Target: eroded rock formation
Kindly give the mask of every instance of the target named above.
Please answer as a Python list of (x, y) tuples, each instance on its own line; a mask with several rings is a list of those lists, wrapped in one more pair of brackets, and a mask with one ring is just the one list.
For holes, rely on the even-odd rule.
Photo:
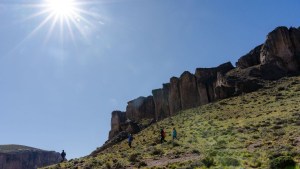
[[(197, 68), (195, 74), (185, 71), (179, 78), (175, 77), (171, 78), (169, 83), (163, 84), (162, 89), (156, 89), (152, 91), (153, 96), (146, 97), (141, 97), (129, 102), (126, 111), (112, 114), (112, 127), (109, 136), (109, 140), (122, 132), (129, 132), (127, 120), (136, 122), (139, 126), (144, 119), (153, 119), (151, 123), (165, 118), (174, 115), (182, 110), (195, 107), (243, 93), (252, 92), (262, 87), (265, 80), (275, 80), (287, 75), (299, 74), (300, 68), (300, 32), (299, 28), (293, 28), (279, 27), (268, 34), (266, 42), (256, 47), (247, 54), (241, 57), (236, 64), (236, 68), (229, 62), (223, 64), (217, 67), (211, 68)], [(123, 133), (124, 137), (127, 135)]]
[(52, 151), (46, 151), (34, 148), (24, 146), (16, 145), (1, 145), (0, 148), (0, 169), (34, 169), (58, 163), (61, 161), (61, 157), (59, 153)]

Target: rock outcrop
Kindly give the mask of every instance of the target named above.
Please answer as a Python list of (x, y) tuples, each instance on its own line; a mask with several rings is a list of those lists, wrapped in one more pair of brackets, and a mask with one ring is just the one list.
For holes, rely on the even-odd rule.
[(0, 145), (0, 169), (34, 169), (58, 163), (62, 160), (61, 159), (60, 153), (52, 151), (46, 151), (30, 147), (23, 146), (17, 145)]
[(172, 77), (169, 83), (163, 84), (163, 87), (152, 91), (153, 96), (146, 97), (141, 97), (129, 102), (126, 111), (112, 114), (112, 128), (109, 135), (110, 139), (116, 136), (123, 131), (129, 132), (128, 126), (130, 126), (127, 120), (133, 120), (140, 128), (130, 132), (138, 132), (142, 127), (148, 125), (141, 125), (145, 119), (153, 119), (146, 124), (150, 124), (170, 116), (174, 115), (180, 111), (195, 107), (243, 93), (251, 92), (257, 90), (262, 87), (265, 80), (275, 80), (288, 75), (299, 74), (300, 68), (300, 32), (299, 28), (293, 28), (279, 27), (268, 34), (266, 41), (262, 44), (256, 47), (247, 54), (238, 59), (235, 69), (230, 62), (225, 63), (213, 68), (197, 68), (194, 75), (186, 70), (180, 77)]
[(149, 96), (147, 97), (140, 97), (134, 100), (128, 102), (128, 104), (126, 110), (126, 117), (131, 120), (135, 121), (139, 121), (142, 119), (155, 119), (155, 115), (154, 111), (155, 107), (154, 103), (153, 96)]
[(186, 71), (180, 76), (179, 81), (179, 87), (181, 95), (181, 106), (183, 110), (198, 106), (200, 105), (200, 99), (198, 91), (197, 86), (196, 76), (187, 71)]
[(111, 131), (109, 133), (109, 139), (116, 135), (120, 132), (122, 131), (121, 124), (124, 124), (125, 123), (127, 119), (126, 120), (126, 116), (125, 112), (118, 111), (114, 111), (112, 112), (111, 125)]
[(299, 49), (297, 49), (300, 37), (299, 34), (299, 30), (294, 28), (289, 29), (285, 27), (279, 27), (275, 29), (275, 30), (268, 34), (266, 42), (263, 44), (260, 55), (260, 60), (263, 65), (266, 64), (275, 64), (279, 67), (288, 72), (294, 72), (299, 70), (299, 63), (297, 60), (297, 56), (295, 55)]
[(178, 111), (182, 110), (181, 97), (179, 85), (179, 78), (175, 77), (172, 77), (170, 80), (169, 97), (168, 99), (169, 103), (170, 114), (171, 116), (176, 114)]
[(242, 68), (242, 69), (246, 68), (260, 64), (260, 52), (263, 45), (260, 45), (256, 47), (247, 54), (241, 57), (236, 64), (236, 65), (238, 68)]

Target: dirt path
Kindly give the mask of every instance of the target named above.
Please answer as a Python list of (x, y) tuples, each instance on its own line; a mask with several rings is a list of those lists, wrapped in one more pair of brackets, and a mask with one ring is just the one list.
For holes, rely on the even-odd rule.
[(178, 158), (170, 159), (167, 157), (163, 157), (157, 160), (150, 159), (146, 160), (147, 166), (148, 167), (160, 166), (164, 166), (169, 164), (177, 162), (181, 162), (191, 160), (199, 159), (200, 155), (194, 154), (185, 154), (187, 155), (183, 155), (183, 156)]

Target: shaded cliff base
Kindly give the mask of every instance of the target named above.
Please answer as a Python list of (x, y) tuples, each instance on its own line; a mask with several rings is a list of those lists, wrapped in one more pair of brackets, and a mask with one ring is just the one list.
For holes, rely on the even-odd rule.
[(60, 153), (52, 151), (47, 151), (31, 147), (19, 145), (15, 145), (11, 144), (12, 145), (0, 145), (0, 169), (35, 169), (39, 167), (42, 167), (59, 163), (61, 159)]
[(174, 77), (170, 78), (169, 82), (164, 84), (162, 88), (152, 90), (152, 96), (142, 97), (129, 101), (127, 106), (126, 111), (116, 111), (112, 112), (111, 124), (111, 128), (108, 141), (100, 148), (96, 151), (101, 151), (110, 146), (117, 143), (126, 138), (128, 133), (137, 133), (153, 123), (175, 115), (181, 111), (218, 101), (227, 98), (255, 91), (263, 87), (268, 80), (276, 80), (286, 76), (294, 76), (299, 74), (300, 68), (300, 29), (296, 28), (278, 27), (267, 35), (266, 41), (263, 44), (259, 45), (238, 60), (235, 67), (229, 62), (220, 65), (212, 68), (197, 68), (194, 74), (187, 71), (182, 73), (181, 77)]
[[(206, 168), (210, 165), (210, 168), (284, 168), (289, 164), (294, 166), (293, 169), (300, 161), (300, 76), (295, 77), (285, 77), (275, 81), (270, 81), (257, 91), (221, 100), (195, 108), (182, 111), (176, 115), (165, 119), (156, 123), (134, 135), (133, 148), (128, 148), (127, 139), (91, 156), (52, 166), (47, 168), (110, 168), (114, 169), (129, 168)], [(165, 143), (160, 144), (160, 128), (164, 128), (167, 134)], [(171, 134), (173, 126), (177, 129), (179, 139), (172, 142)]]

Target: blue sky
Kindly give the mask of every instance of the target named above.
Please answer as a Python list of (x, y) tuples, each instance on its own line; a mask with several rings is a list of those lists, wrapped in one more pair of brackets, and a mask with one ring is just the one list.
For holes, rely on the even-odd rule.
[(87, 155), (100, 146), (107, 140), (110, 125), (111, 111), (116, 110), (125, 110), (127, 102), (140, 96), (149, 96), (152, 89), (160, 88), (162, 84), (168, 82), (170, 77), (179, 76), (183, 71), (187, 70), (193, 73), (197, 67), (213, 67), (228, 61), (235, 63), (239, 57), (245, 54), (265, 40), (267, 33), (271, 31), (277, 26), (300, 27), (300, 1), (294, 0), (253, 0), (249, 1), (227, 0), (113, 0), (84, 1), (78, 8), (88, 13), (80, 12), (81, 16), (88, 21), (79, 18), (77, 28), (71, 24), (72, 33), (65, 27), (62, 34), (59, 24), (53, 26), (53, 30), (49, 33), (53, 19), (32, 33), (47, 17), (47, 13), (34, 17), (28, 17), (45, 9), (28, 5), (45, 3), (45, 0), (0, 0), (0, 101), (0, 144), (20, 144), (59, 152), (64, 149), (67, 153), (67, 158), (74, 158)]

